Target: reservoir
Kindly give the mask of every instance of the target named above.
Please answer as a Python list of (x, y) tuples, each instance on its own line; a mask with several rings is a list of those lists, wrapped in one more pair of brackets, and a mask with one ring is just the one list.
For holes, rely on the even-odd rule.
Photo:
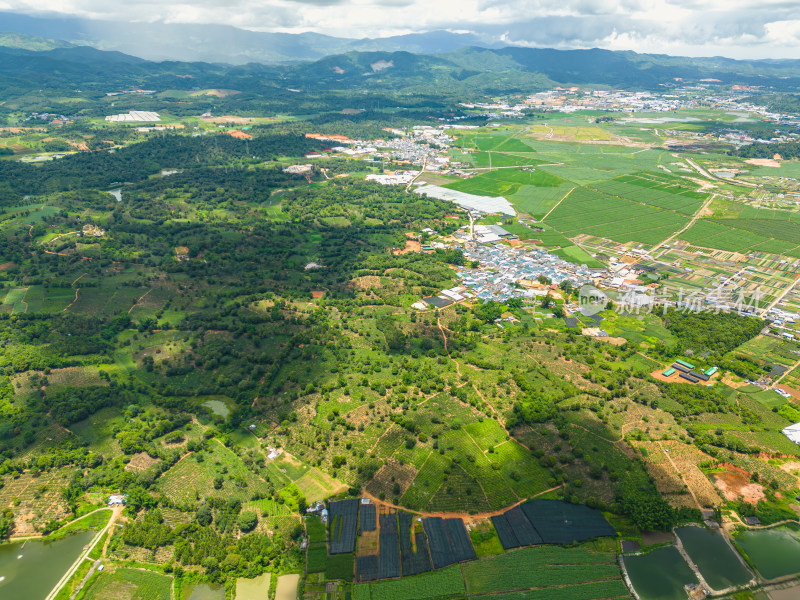
[(52, 541), (42, 541), (38, 540), (0, 545), (0, 598), (9, 599), (43, 600), (66, 572), (97, 533), (96, 531), (88, 531)]

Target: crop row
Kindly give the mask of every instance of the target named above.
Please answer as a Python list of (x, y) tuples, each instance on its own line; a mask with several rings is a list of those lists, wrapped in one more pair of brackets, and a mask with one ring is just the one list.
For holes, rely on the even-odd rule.
[(559, 587), (552, 587), (522, 591), (476, 596), (470, 596), (470, 600), (593, 600), (613, 598), (630, 598), (630, 593), (621, 579), (602, 581)]

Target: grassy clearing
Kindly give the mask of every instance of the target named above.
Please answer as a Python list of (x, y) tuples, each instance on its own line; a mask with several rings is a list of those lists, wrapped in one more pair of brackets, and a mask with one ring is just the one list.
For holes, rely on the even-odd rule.
[(494, 555), (503, 553), (504, 550), (493, 524), (489, 519), (477, 525), (475, 525), (470, 529), (469, 533), (472, 544), (478, 557)]

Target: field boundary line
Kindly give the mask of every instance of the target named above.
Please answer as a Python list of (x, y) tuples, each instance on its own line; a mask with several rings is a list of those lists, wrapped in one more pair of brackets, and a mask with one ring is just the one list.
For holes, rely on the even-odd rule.
[(567, 192), (563, 198), (554, 206), (548, 212), (543, 218), (542, 216), (541, 222), (544, 222), (547, 218), (565, 199), (576, 189), (581, 186), (576, 186)]
[[(606, 577), (591, 580), (557, 584), (546, 586), (539, 586), (523, 588), (516, 588), (505, 590), (488, 591), (475, 593), (466, 593), (467, 598), (477, 598), (487, 596), (492, 596), (510, 593), (568, 588), (581, 585), (611, 581), (617, 581), (618, 577)], [(546, 566), (568, 566), (591, 565), (605, 565), (618, 564), (615, 562), (605, 562), (601, 563), (560, 563), (557, 565), (543, 565)], [(610, 598), (624, 598), (628, 596), (613, 596)], [(474, 561), (469, 561), (461, 564), (464, 565), (469, 564)]]
[[(700, 216), (716, 197), (717, 193), (712, 193), (710, 197), (706, 201), (697, 211), (686, 225), (678, 231), (674, 233), (669, 237), (653, 248), (657, 250), (674, 239), (678, 236), (683, 233), (696, 223)], [(665, 253), (667, 249), (665, 247), (656, 259)]]
[(153, 288), (152, 287), (139, 298), (137, 300), (129, 310), (128, 313), (129, 315), (135, 307), (151, 292)]
[[(72, 302), (63, 309), (62, 308), (62, 312), (65, 312), (72, 306), (77, 302), (79, 295), (80, 288), (76, 288), (75, 291), (75, 296)], [(80, 277), (74, 281), (72, 285), (80, 279)], [(81, 277), (83, 276), (82, 274)]]
[(21, 299), (20, 298), (20, 303), (25, 305), (25, 309), (22, 314), (26, 314), (28, 309), (28, 304), (25, 300), (26, 295), (27, 297), (27, 293), (31, 287), (27, 287)]
[(698, 509), (702, 511), (702, 506), (698, 500), (693, 489), (691, 487), (681, 471), (673, 460), (668, 450), (664, 448), (663, 444), (659, 440), (658, 445), (669, 462), (675, 470), (679, 478), (684, 484), (692, 497)]
[[(418, 510), (391, 503), (385, 500), (381, 500), (366, 490), (362, 488), (362, 494), (370, 499), (377, 507), (384, 506), (398, 510), (412, 513), (424, 517), (460, 518), (469, 519), (483, 519), (498, 516), (519, 505), (536, 498), (564, 487), (564, 482), (554, 487), (547, 489), (525, 498), (503, 508), (488, 512), (469, 514), (464, 511), (460, 512), (450, 511), (432, 511)], [(445, 483), (443, 482), (434, 492), (430, 499), (432, 499)]]

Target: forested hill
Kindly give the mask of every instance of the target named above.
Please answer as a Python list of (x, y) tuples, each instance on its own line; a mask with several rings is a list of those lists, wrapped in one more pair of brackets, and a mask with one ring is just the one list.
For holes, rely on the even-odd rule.
[(215, 87), (262, 93), (290, 88), (305, 90), (335, 89), (409, 90), (459, 94), (533, 91), (557, 84), (600, 84), (648, 89), (679, 78), (689, 82), (713, 78), (724, 84), (734, 83), (768, 85), (780, 90), (800, 84), (800, 61), (739, 61), (721, 58), (687, 58), (598, 50), (558, 50), (508, 47), (500, 49), (464, 48), (449, 53), (433, 55), (404, 52), (351, 52), (326, 57), (320, 60), (280, 66), (255, 63), (237, 66), (197, 62), (151, 62), (117, 52), (106, 52), (87, 47), (71, 47), (37, 51), (0, 46), (0, 86), (12, 91), (43, 88), (102, 91), (137, 86), (158, 90)]

